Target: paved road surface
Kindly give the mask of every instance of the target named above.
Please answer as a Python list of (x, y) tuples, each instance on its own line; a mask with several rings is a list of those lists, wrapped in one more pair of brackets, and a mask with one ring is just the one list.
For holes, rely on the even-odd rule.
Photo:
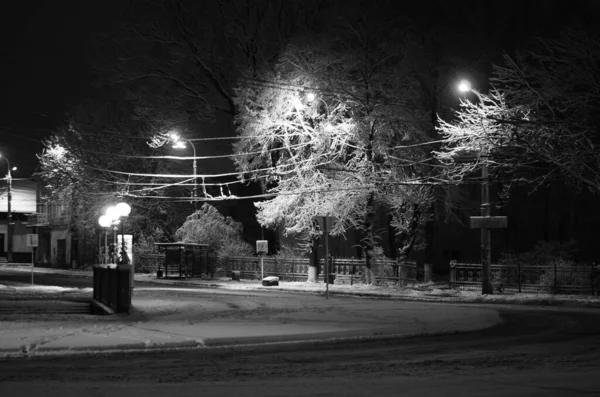
[(367, 341), (359, 343), (280, 345), (260, 348), (199, 350), (153, 354), (128, 354), (71, 358), (42, 358), (0, 361), (0, 396), (68, 396), (117, 394), (134, 396), (195, 395), (224, 396), (360, 396), (364, 395), (405, 396), (597, 396), (600, 389), (600, 328), (597, 312), (514, 310), (504, 310), (505, 323), (496, 328), (469, 334), (396, 340)]
[[(34, 357), (27, 359), (0, 360), (0, 396), (41, 396), (122, 395), (151, 397), (168, 395), (181, 396), (411, 396), (599, 396), (600, 389), (600, 311), (592, 309), (517, 307), (497, 307), (505, 321), (502, 325), (486, 330), (465, 334), (405, 339), (386, 339), (355, 342), (278, 344), (262, 346), (215, 348), (147, 353), (100, 355), (73, 357)], [(222, 295), (224, 301), (235, 302), (235, 296)], [(245, 292), (238, 299), (241, 304), (251, 294)]]

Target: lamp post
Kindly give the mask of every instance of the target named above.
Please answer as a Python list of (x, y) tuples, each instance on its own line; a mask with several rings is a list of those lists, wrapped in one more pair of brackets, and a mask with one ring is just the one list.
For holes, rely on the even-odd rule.
[(103, 264), (108, 261), (108, 248), (107, 241), (108, 229), (111, 225), (112, 221), (107, 215), (103, 215), (99, 217), (98, 221), (99, 225), (103, 228), (104, 232), (104, 257)]
[(129, 264), (129, 259), (126, 253), (125, 242), (124, 227), (125, 219), (130, 214), (131, 208), (128, 204), (124, 202), (119, 202), (115, 207), (117, 211), (119, 218), (123, 218), (121, 221), (121, 234), (122, 238), (121, 245), (121, 263), (126, 265)]
[[(124, 218), (128, 216), (132, 208), (126, 202), (121, 202), (116, 205), (107, 208), (105, 217), (106, 216), (109, 221), (114, 227), (115, 232), (118, 224), (121, 223), (121, 234), (122, 238), (121, 247), (121, 260), (122, 264), (129, 264), (124, 262), (126, 257), (125, 251), (124, 224)], [(115, 244), (115, 250), (116, 248), (116, 239), (112, 238)]]
[(16, 170), (16, 167), (11, 167), (9, 160), (5, 157), (0, 154), (0, 157), (6, 161), (8, 169), (6, 177), (7, 183), (7, 262), (12, 262), (13, 258), (13, 248), (12, 217), (12, 211), (11, 207), (12, 201), (12, 179), (11, 170)]
[[(488, 227), (481, 227), (481, 253), (482, 275), (482, 294), (493, 294), (493, 289), (491, 279), (491, 229)], [(491, 212), (489, 180), (488, 165), (484, 159), (481, 164), (481, 200), (480, 213), (482, 217), (491, 217)], [(458, 90), (464, 93), (471, 92), (476, 95), (480, 102), (482, 107), (485, 106), (483, 101), (478, 91), (474, 90), (468, 80), (462, 80), (458, 85)], [(479, 156), (486, 157), (488, 153), (484, 150)]]
[[(121, 234), (122, 238), (121, 247), (121, 260), (119, 264), (120, 265), (130, 266), (129, 271), (129, 285), (128, 308), (131, 304), (133, 294), (134, 272), (133, 263), (126, 253), (124, 229), (124, 220), (130, 213), (131, 209), (130, 205), (124, 202), (120, 202), (114, 206), (108, 207), (105, 214), (99, 218), (99, 222), (101, 226), (113, 226), (113, 236), (116, 231), (118, 223), (121, 222)], [(105, 253), (106, 251), (106, 237), (105, 239)], [(113, 242), (117, 240), (113, 237)], [(115, 243), (115, 251), (117, 249)], [(117, 270), (121, 272), (121, 269)]]
[(192, 141), (186, 138), (182, 137), (176, 132), (172, 132), (170, 135), (170, 138), (173, 143), (173, 148), (178, 149), (185, 149), (186, 147), (185, 142), (189, 143), (192, 148), (193, 152), (193, 170), (194, 184), (192, 194), (192, 201), (195, 212), (197, 208), (197, 204), (196, 200), (197, 196), (197, 178), (196, 180), (197, 171), (196, 148)]

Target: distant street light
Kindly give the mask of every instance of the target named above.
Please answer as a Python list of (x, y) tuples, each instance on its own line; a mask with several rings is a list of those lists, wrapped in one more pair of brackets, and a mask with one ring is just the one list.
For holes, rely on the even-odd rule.
[(6, 161), (8, 169), (7, 174), (5, 178), (7, 181), (7, 245), (7, 262), (12, 262), (13, 258), (13, 240), (12, 217), (12, 211), (11, 207), (12, 201), (12, 179), (11, 170), (14, 171), (18, 168), (16, 167), (11, 167), (9, 160), (5, 157), (0, 154), (0, 157)]
[(193, 169), (194, 185), (192, 195), (192, 201), (195, 212), (197, 208), (197, 200), (196, 202), (197, 194), (197, 177), (196, 179), (197, 172), (196, 149), (192, 141), (186, 138), (182, 137), (176, 132), (172, 132), (168, 135), (173, 143), (172, 147), (175, 149), (186, 149), (186, 142), (189, 143), (192, 148), (193, 152)]
[[(482, 294), (493, 294), (493, 289), (491, 279), (491, 229), (488, 227), (481, 227), (481, 254), (482, 276)], [(481, 203), (480, 212), (482, 217), (491, 217), (491, 210), (488, 165), (484, 159), (481, 164)], [(476, 90), (472, 89), (471, 83), (467, 80), (461, 80), (458, 85), (458, 90), (465, 93), (470, 92), (474, 93), (481, 102), (481, 106), (485, 106), (480, 94)], [(480, 154), (481, 157), (487, 156), (487, 152), (483, 151)]]

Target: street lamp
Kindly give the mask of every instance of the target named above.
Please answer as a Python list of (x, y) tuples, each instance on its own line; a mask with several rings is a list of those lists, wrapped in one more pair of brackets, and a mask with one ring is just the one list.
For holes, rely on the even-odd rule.
[[(482, 275), (482, 294), (492, 294), (493, 290), (491, 280), (491, 229), (488, 227), (481, 227), (481, 253)], [(488, 164), (485, 160), (481, 162), (481, 203), (480, 212), (482, 217), (491, 217), (490, 191), (489, 184)], [(458, 91), (465, 93), (472, 93), (476, 95), (480, 101), (482, 107), (485, 106), (484, 102), (481, 97), (479, 92), (473, 89), (469, 80), (461, 80), (458, 85)], [(485, 150), (479, 154), (482, 157), (488, 156)]]
[(121, 202), (116, 205), (109, 207), (106, 211), (104, 223), (108, 223), (110, 225), (114, 225), (116, 231), (116, 225), (121, 224), (121, 233), (122, 237), (121, 252), (121, 264), (128, 264), (126, 262), (124, 228), (124, 219), (120, 219), (127, 217), (130, 213), (131, 209), (130, 205), (124, 202)]
[(195, 212), (197, 208), (197, 204), (196, 200), (197, 196), (197, 179), (196, 181), (197, 170), (196, 149), (192, 141), (186, 138), (182, 137), (176, 132), (172, 132), (168, 135), (173, 143), (172, 147), (175, 149), (186, 149), (186, 142), (189, 143), (193, 150), (193, 169), (194, 185), (192, 195), (192, 201), (194, 208)]
[(471, 92), (472, 90), (471, 84), (468, 80), (464, 80), (464, 79), (459, 82), (457, 87), (459, 91), (464, 93)]
[[(100, 226), (104, 229), (104, 261), (102, 262), (107, 262), (108, 260), (108, 247), (107, 242), (108, 228), (112, 225), (112, 221), (109, 216), (105, 215), (103, 215), (99, 217), (98, 222)], [(102, 263), (105, 264), (107, 263)]]
[(12, 213), (11, 209), (12, 199), (12, 179), (11, 170), (15, 171), (18, 167), (11, 167), (9, 160), (5, 157), (0, 154), (0, 158), (2, 158), (6, 161), (8, 169), (6, 177), (7, 183), (7, 241), (7, 262), (12, 262), (13, 258), (13, 252), (12, 219)]

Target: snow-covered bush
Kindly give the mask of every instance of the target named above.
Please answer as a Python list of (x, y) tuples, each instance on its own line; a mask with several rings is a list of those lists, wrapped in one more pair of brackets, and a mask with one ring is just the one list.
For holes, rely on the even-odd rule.
[(212, 262), (220, 265), (223, 258), (230, 256), (252, 256), (254, 251), (250, 244), (244, 241), (243, 236), (243, 224), (234, 220), (230, 217), (223, 216), (216, 208), (206, 202), (199, 210), (188, 216), (185, 222), (175, 233), (177, 240), (187, 243), (193, 243), (208, 244), (208, 255)]

